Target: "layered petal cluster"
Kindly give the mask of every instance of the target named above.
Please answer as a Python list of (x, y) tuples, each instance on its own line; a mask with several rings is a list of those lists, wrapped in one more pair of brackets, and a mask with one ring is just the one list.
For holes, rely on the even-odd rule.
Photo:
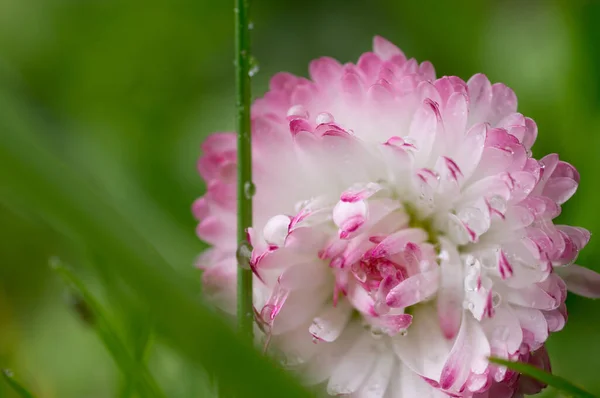
[[(475, 75), (466, 82), (457, 77), (436, 78), (432, 64), (408, 59), (396, 46), (376, 36), (373, 51), (363, 54), (356, 64), (341, 64), (328, 57), (310, 63), (310, 80), (284, 73), (272, 77), (269, 91), (252, 107), (253, 161), (256, 195), (254, 199), (254, 228), (248, 233), (253, 247), (251, 266), (255, 274), (254, 302), (261, 343), (308, 384), (323, 384), (328, 394), (358, 397), (452, 397), (506, 398), (538, 393), (543, 386), (487, 361), (489, 355), (528, 362), (549, 370), (549, 361), (544, 346), (549, 333), (563, 329), (567, 318), (565, 303), (567, 287), (580, 294), (597, 298), (600, 293), (600, 276), (589, 270), (572, 264), (591, 236), (584, 228), (553, 224), (563, 205), (575, 192), (580, 179), (576, 169), (553, 154), (536, 160), (530, 151), (538, 133), (534, 121), (518, 113), (515, 93), (503, 84), (491, 84), (483, 74)], [(214, 246), (199, 258), (206, 292), (228, 311), (234, 311), (236, 266), (235, 213), (236, 144), (233, 132), (209, 136), (197, 167), (208, 185), (207, 194), (194, 203), (193, 212), (199, 220), (197, 235)]]

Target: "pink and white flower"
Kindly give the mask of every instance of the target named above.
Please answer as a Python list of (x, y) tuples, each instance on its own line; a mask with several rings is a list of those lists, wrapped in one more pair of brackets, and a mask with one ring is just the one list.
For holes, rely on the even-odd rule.
[[(310, 80), (285, 73), (274, 75), (268, 92), (252, 107), (253, 161), (256, 195), (254, 199), (254, 228), (248, 232), (253, 246), (251, 266), (255, 274), (254, 295), (257, 323), (263, 343), (308, 384), (325, 384), (328, 394), (358, 397), (515, 397), (538, 392), (543, 386), (487, 361), (489, 355), (530, 362), (549, 370), (549, 361), (543, 345), (550, 333), (562, 329), (567, 319), (565, 301), (567, 288), (589, 297), (600, 297), (600, 275), (572, 263), (591, 236), (584, 228), (553, 224), (563, 204), (574, 194), (580, 178), (576, 169), (553, 154), (536, 161), (530, 152), (537, 135), (536, 122), (518, 113), (514, 91), (479, 74), (465, 82), (456, 76), (436, 79), (433, 65), (406, 58), (398, 48), (381, 37), (374, 38), (374, 51), (363, 54), (356, 65), (323, 58), (310, 63)], [(207, 292), (228, 311), (234, 311), (236, 267), (235, 212), (236, 144), (233, 132), (209, 136), (198, 164), (199, 172), (208, 184), (208, 192), (193, 205), (194, 214), (200, 220), (197, 235), (214, 246), (199, 259)]]

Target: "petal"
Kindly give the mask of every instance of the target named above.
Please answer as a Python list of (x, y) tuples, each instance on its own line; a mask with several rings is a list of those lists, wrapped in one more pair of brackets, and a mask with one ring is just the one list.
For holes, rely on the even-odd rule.
[(430, 306), (416, 306), (413, 313), (413, 322), (406, 335), (398, 335), (392, 338), (393, 347), (396, 353), (402, 362), (415, 373), (433, 380), (439, 380), (440, 375), (446, 359), (450, 351), (452, 342), (447, 340), (443, 335), (437, 322), (435, 309)]
[(352, 202), (342, 201), (337, 203), (333, 210), (333, 221), (339, 228), (339, 235), (341, 239), (349, 239), (353, 237), (358, 233), (360, 228), (366, 222), (368, 215), (368, 205), (362, 200)]
[(569, 291), (584, 297), (593, 298), (600, 298), (600, 274), (590, 269), (573, 264), (568, 266), (555, 268), (555, 270), (565, 282)]
[(440, 288), (438, 293), (437, 302), (438, 317), (442, 331), (447, 339), (451, 339), (455, 337), (459, 329), (461, 324), (463, 292), (463, 279), (460, 272), (455, 271), (463, 266), (455, 247), (447, 239), (440, 238), (441, 248), (440, 259), (441, 257), (440, 272)]
[(327, 392), (331, 395), (349, 394), (353, 393), (359, 389), (371, 371), (377, 357), (375, 349), (375, 342), (368, 334), (362, 334), (343, 357), (338, 365), (334, 370), (329, 380), (327, 387)]
[(338, 79), (342, 71), (342, 65), (337, 61), (332, 58), (324, 57), (319, 59), (312, 61), (309, 66), (309, 72), (312, 80), (319, 85), (329, 86)]
[(433, 271), (424, 272), (408, 278), (404, 280), (390, 291), (386, 298), (387, 305), (394, 308), (404, 308), (418, 303), (432, 296), (437, 291), (439, 282), (439, 274), (438, 269), (431, 270)]
[(440, 387), (444, 389), (449, 389), (453, 387), (460, 389), (467, 380), (471, 372), (479, 374), (483, 373), (488, 367), (488, 363), (487, 358), (490, 354), (490, 345), (478, 322), (472, 318), (467, 316), (463, 316), (463, 321), (455, 342), (453, 347), (441, 373), (440, 380)]
[(375, 36), (373, 42), (373, 49), (375, 54), (379, 56), (383, 60), (388, 60), (394, 57), (399, 56), (404, 57), (403, 52), (399, 48), (389, 41), (384, 38), (380, 36)]
[(467, 83), (470, 103), (469, 116), (469, 125), (486, 121), (492, 101), (492, 87), (486, 76), (482, 74), (477, 74), (471, 77)]
[(392, 398), (448, 398), (448, 395), (427, 383), (423, 378), (413, 371), (403, 363), (399, 361), (392, 375), (387, 397)]
[(308, 331), (316, 338), (322, 341), (331, 342), (335, 340), (340, 336), (352, 314), (352, 308), (347, 300), (340, 300), (336, 306), (327, 306), (313, 321)]
[(353, 396), (357, 398), (382, 398), (384, 397), (395, 366), (395, 357), (389, 352), (383, 352), (379, 357), (371, 373), (365, 381), (362, 386)]

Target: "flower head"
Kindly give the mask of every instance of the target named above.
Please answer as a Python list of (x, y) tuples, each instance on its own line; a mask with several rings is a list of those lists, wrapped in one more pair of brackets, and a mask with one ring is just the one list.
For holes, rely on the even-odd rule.
[[(574, 194), (580, 178), (575, 168), (552, 154), (537, 161), (530, 151), (538, 133), (534, 121), (518, 113), (515, 93), (503, 84), (491, 84), (485, 76), (478, 73), (466, 82), (455, 76), (436, 79), (433, 65), (406, 58), (398, 48), (383, 38), (375, 37), (373, 51), (362, 55), (355, 66), (324, 57), (310, 63), (310, 80), (283, 73), (273, 76), (269, 91), (252, 107), (253, 161), (255, 185), (254, 228), (248, 233), (253, 247), (251, 266), (255, 274), (254, 299), (257, 321), (265, 345), (309, 384), (325, 383), (330, 395), (347, 394), (358, 397), (508, 397), (538, 392), (543, 386), (487, 361), (489, 355), (550, 367), (544, 345), (549, 333), (563, 329), (567, 315), (565, 305), (567, 285), (579, 294), (599, 296), (600, 276), (573, 263), (590, 238), (588, 230), (553, 223), (563, 204)], [(235, 295), (235, 182), (236, 154), (235, 135), (228, 133), (209, 136), (197, 167), (209, 186), (206, 195), (194, 203), (199, 237), (215, 246), (198, 260), (208, 292), (226, 308), (233, 310)]]

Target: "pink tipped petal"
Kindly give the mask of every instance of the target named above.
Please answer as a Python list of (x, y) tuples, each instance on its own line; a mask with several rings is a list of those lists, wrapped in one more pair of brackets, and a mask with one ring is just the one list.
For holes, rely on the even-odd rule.
[(389, 41), (384, 38), (380, 36), (375, 36), (373, 42), (373, 47), (374, 53), (378, 56), (383, 60), (388, 60), (396, 56), (404, 57), (404, 55), (400, 49)]
[(441, 260), (440, 269), (440, 288), (438, 294), (437, 307), (440, 326), (444, 336), (448, 339), (454, 338), (458, 332), (461, 324), (463, 292), (462, 291), (463, 278), (455, 270), (461, 263), (458, 253), (452, 244), (445, 239), (441, 239), (441, 251), (440, 256)]
[(403, 281), (389, 292), (386, 298), (387, 305), (394, 308), (404, 308), (420, 302), (428, 298), (437, 291), (439, 274), (437, 270), (433, 270), (416, 275)]
[(453, 347), (441, 373), (440, 380), (440, 387), (443, 389), (449, 389), (455, 386), (461, 387), (467, 380), (471, 372), (482, 374), (487, 369), (487, 358), (490, 354), (490, 345), (485, 335), (478, 324), (472, 318), (464, 317), (461, 327)]

